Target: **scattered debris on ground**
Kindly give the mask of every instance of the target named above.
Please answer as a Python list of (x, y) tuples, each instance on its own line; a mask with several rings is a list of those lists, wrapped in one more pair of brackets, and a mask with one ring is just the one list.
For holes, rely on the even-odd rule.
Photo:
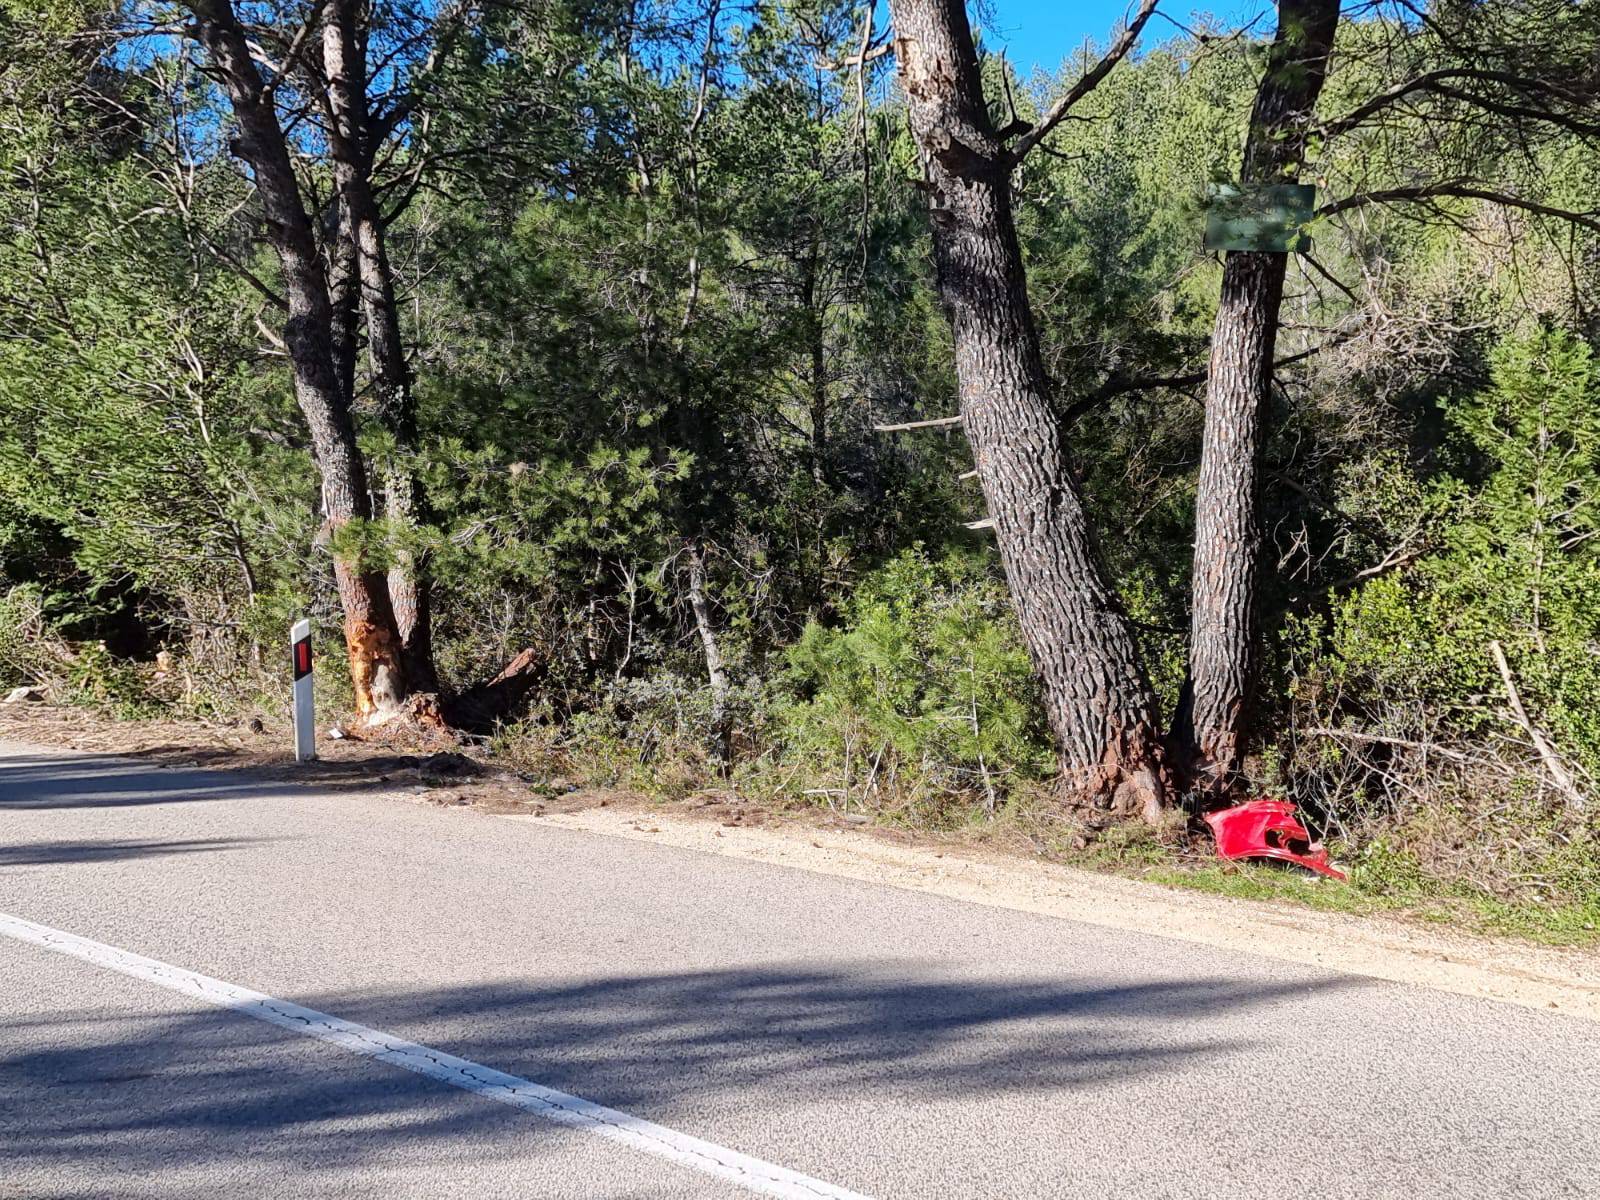
[(1327, 851), (1320, 843), (1313, 842), (1310, 833), (1295, 816), (1296, 805), (1282, 800), (1256, 799), (1223, 810), (1207, 813), (1204, 819), (1214, 832), (1218, 856), (1224, 859), (1269, 859), (1289, 863), (1343, 882), (1348, 876), (1331, 865)]

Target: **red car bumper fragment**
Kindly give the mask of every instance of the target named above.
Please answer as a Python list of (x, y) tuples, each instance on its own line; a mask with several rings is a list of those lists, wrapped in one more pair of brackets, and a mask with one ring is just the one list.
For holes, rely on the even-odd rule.
[(1214, 833), (1219, 856), (1226, 859), (1269, 858), (1288, 862), (1336, 879), (1345, 880), (1346, 876), (1330, 864), (1327, 853), (1320, 843), (1312, 843), (1307, 829), (1294, 817), (1295, 805), (1285, 801), (1261, 799), (1204, 815)]

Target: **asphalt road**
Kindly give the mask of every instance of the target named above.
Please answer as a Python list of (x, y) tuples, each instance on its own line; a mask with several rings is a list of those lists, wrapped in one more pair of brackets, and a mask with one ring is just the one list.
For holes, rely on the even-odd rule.
[[(849, 1191), (873, 1197), (1600, 1197), (1600, 1028), (1581, 1020), (772, 866), (364, 795), (323, 793), (227, 773), (164, 769), (0, 744), (0, 913), (186, 969), (481, 1064)], [(672, 1160), (11, 936), (0, 936), (0, 1197), (740, 1197), (750, 1190)]]

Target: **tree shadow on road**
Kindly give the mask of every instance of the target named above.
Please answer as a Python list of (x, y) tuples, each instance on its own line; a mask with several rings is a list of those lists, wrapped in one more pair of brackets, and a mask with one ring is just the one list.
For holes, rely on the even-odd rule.
[(270, 771), (257, 768), (185, 767), (131, 761), (127, 755), (73, 753), (69, 755), (8, 756), (0, 759), (0, 810), (42, 810), (126, 807), (258, 797), (307, 795), (307, 784), (324, 793), (381, 788), (390, 781), (374, 774), (374, 760), (346, 763), (308, 764), (282, 779), (270, 777)]
[(0, 846), (0, 869), (28, 866), (46, 866), (123, 861), (156, 857), (237, 850), (280, 840), (276, 838), (215, 838), (160, 841), (125, 839), (87, 840), (61, 840)]
[[(345, 992), (286, 999), (713, 1140), (706, 1113), (756, 1111), (761, 1129), (798, 1130), (819, 1113), (847, 1109), (856, 1121), (882, 1125), (916, 1120), (920, 1106), (944, 1100), (968, 1104), (1080, 1094), (1250, 1050), (1230, 1015), (1319, 989), (1362, 987), (1363, 981), (1333, 977), (1271, 984), (1204, 978), (1121, 985), (1089, 979), (1042, 982), (945, 977), (936, 967), (901, 967), (894, 977), (872, 967), (821, 970), (803, 967), (609, 977), (539, 988), (520, 982), (408, 992)], [(271, 1156), (289, 1170), (349, 1165), (460, 1138), (485, 1142), (482, 1153), (527, 1152), (529, 1139), (559, 1136), (534, 1116), (223, 1010), (107, 1017), (103, 1009), (46, 1014), (11, 1026), (13, 1050), (0, 1055), (0, 1116), (9, 1152), (36, 1169), (97, 1162), (126, 1171), (153, 1171), (170, 1162), (224, 1170), (231, 1161)]]

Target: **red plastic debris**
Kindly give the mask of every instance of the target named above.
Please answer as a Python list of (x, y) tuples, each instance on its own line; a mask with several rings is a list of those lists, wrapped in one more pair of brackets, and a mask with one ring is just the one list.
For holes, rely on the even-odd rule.
[(1270, 858), (1288, 862), (1336, 879), (1345, 880), (1346, 876), (1331, 865), (1325, 848), (1319, 843), (1311, 843), (1309, 831), (1295, 818), (1295, 805), (1285, 801), (1258, 799), (1227, 809), (1205, 814), (1205, 819), (1214, 832), (1219, 856), (1226, 859)]

